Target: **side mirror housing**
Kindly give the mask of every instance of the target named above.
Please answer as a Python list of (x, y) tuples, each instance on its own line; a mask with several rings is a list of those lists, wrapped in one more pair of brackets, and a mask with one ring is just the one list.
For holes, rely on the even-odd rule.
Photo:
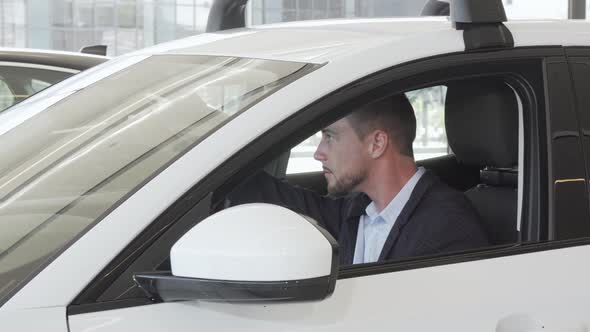
[(271, 204), (256, 203), (236, 206), (210, 216), (195, 226), (174, 244), (171, 250), (171, 272), (140, 273), (133, 276), (136, 282), (151, 298), (162, 301), (199, 300), (243, 302), (321, 300), (331, 295), (334, 290), (338, 272), (338, 245), (332, 236), (311, 219), (285, 208)]

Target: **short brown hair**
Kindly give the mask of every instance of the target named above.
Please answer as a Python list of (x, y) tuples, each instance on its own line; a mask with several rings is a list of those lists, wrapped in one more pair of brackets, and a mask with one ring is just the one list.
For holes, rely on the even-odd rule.
[(364, 139), (366, 135), (375, 130), (380, 129), (388, 133), (392, 142), (397, 146), (400, 153), (413, 158), (413, 150), (412, 145), (416, 135), (416, 118), (412, 106), (404, 93), (399, 95), (390, 96), (365, 105), (352, 113), (348, 117), (350, 124), (360, 138)]

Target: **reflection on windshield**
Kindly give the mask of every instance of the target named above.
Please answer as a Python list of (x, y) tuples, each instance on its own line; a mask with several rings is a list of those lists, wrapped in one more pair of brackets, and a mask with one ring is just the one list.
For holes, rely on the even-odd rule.
[(0, 136), (0, 153), (3, 157), (0, 161), (0, 286), (6, 286), (0, 293), (0, 303), (10, 290), (62, 248), (91, 226), (128, 194), (224, 122), (302, 74), (311, 65), (266, 60), (203, 56), (162, 55), (148, 58), (71, 95)]

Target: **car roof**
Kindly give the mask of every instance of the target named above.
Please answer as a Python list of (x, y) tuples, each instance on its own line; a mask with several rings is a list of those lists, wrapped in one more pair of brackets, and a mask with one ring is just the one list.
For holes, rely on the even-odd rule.
[(305, 21), (263, 25), (202, 34), (162, 44), (138, 51), (142, 54), (156, 54), (160, 53), (177, 54), (197, 54), (237, 56), (301, 62), (320, 63), (334, 60), (341, 56), (345, 56), (360, 50), (409, 38), (418, 34), (438, 31), (445, 28), (449, 24), (445, 18), (426, 19), (422, 18), (401, 20), (397, 19), (386, 18), (384, 19), (345, 19)]
[[(421, 47), (430, 49), (429, 53), (438, 54), (446, 53), (449, 49), (445, 35), (454, 34), (462, 36), (462, 31), (456, 30), (447, 17), (421, 17), (417, 18), (340, 19), (292, 22), (257, 26), (202, 34), (140, 50), (133, 54), (190, 54), (235, 56), (315, 63), (322, 63), (334, 61), (351, 56), (357, 56), (369, 52), (378, 52), (382, 49), (392, 50), (392, 46), (400, 52), (411, 53), (417, 50), (416, 41), (423, 41)], [(526, 46), (551, 45), (557, 46), (590, 45), (590, 23), (585, 21), (551, 20), (524, 20), (522, 21), (510, 21), (505, 23), (512, 33), (515, 41), (515, 47)]]
[(0, 48), (0, 62), (13, 62), (40, 65), (58, 67), (79, 70), (84, 70), (104, 62), (110, 59), (109, 57), (81, 53), (32, 49), (6, 48)]

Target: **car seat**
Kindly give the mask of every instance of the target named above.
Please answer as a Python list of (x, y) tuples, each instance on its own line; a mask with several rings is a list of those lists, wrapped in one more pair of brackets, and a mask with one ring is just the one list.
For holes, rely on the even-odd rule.
[(496, 78), (477, 78), (449, 83), (445, 104), (445, 123), (449, 145), (459, 162), (480, 167), (480, 183), (464, 192), (479, 214), (492, 244), (496, 245), (512, 243), (518, 240), (517, 224), (518, 184), (518, 132), (519, 128), (518, 117), (519, 108), (516, 93), (503, 81)]

